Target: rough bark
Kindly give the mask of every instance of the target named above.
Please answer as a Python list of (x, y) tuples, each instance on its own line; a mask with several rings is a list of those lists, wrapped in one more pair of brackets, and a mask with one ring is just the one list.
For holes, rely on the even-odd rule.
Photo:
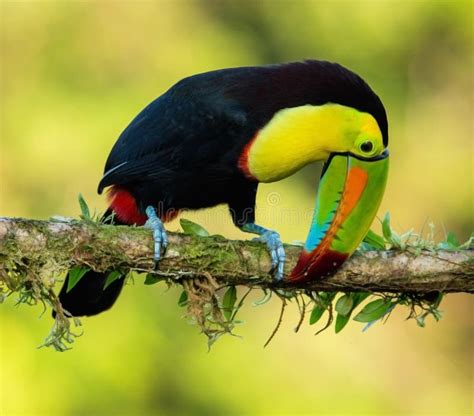
[[(173, 233), (169, 233), (169, 248), (156, 270), (152, 258), (153, 242), (151, 232), (141, 227), (123, 227), (102, 225), (87, 221), (78, 221), (70, 219), (43, 221), (15, 218), (0, 218), (0, 280), (11, 288), (12, 284), (9, 280), (13, 274), (34, 270), (43, 278), (55, 276), (75, 265), (85, 265), (97, 271), (105, 271), (114, 269), (151, 272), (179, 282), (197, 276), (210, 275), (219, 285), (244, 285), (250, 287), (268, 287), (274, 285), (270, 273), (270, 260), (264, 245), (257, 242), (247, 241), (232, 241), (219, 237), (202, 237)], [(321, 291), (349, 291), (366, 290), (374, 292), (412, 292), (423, 293), (436, 291), (451, 292), (474, 292), (474, 260), (473, 250), (424, 252), (417, 255), (408, 251), (373, 251), (356, 254), (334, 275), (325, 279), (298, 286)], [(286, 245), (287, 255), (286, 274), (294, 267), (301, 251), (301, 247)]]

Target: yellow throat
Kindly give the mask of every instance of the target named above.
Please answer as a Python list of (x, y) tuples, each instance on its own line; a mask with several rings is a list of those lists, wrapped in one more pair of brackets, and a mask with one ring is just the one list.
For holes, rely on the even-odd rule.
[(337, 152), (345, 152), (353, 150), (355, 139), (363, 131), (368, 134), (382, 137), (377, 123), (370, 114), (357, 111), (353, 108), (335, 104), (326, 104), (319, 106), (308, 105), (280, 110), (274, 116), (258, 133), (242, 156), (240, 163), (242, 169), (260, 182), (271, 182), (279, 180), (291, 175), (309, 163), (327, 159), (330, 153)]

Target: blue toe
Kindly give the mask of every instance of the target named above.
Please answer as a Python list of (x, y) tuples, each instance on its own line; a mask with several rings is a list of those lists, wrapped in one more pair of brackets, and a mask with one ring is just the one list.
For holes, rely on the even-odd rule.
[(146, 223), (145, 222), (145, 227), (153, 230), (153, 236), (155, 245), (154, 250), (154, 257), (155, 261), (159, 261), (161, 257), (162, 250), (166, 249), (168, 243), (168, 239), (166, 231), (162, 222), (158, 216), (157, 217), (156, 211), (153, 207), (149, 206), (146, 208), (146, 212), (148, 219)]
[(264, 242), (265, 242), (269, 250), (271, 258), (272, 264), (272, 269), (274, 270), (274, 274), (275, 280), (282, 280), (284, 276), (284, 267), (286, 256), (284, 248), (280, 236), (277, 232), (273, 231), (266, 231), (259, 239)]

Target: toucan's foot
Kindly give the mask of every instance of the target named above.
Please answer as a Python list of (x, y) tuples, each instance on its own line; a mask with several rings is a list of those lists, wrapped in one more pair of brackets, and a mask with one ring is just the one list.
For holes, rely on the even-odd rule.
[(275, 280), (279, 281), (283, 279), (284, 275), (284, 267), (286, 256), (282, 241), (279, 234), (275, 231), (267, 229), (254, 223), (247, 223), (241, 227), (242, 231), (253, 233), (260, 236), (254, 240), (260, 241), (265, 243), (270, 253), (272, 265), (272, 270)]
[(155, 242), (154, 253), (154, 258), (157, 263), (160, 260), (161, 256), (165, 251), (168, 243), (168, 239), (166, 231), (162, 222), (158, 216), (154, 207), (148, 206), (146, 209), (146, 214), (148, 218), (147, 222), (145, 223), (145, 227), (153, 230), (154, 244)]
[(286, 258), (286, 254), (279, 233), (271, 230), (268, 230), (255, 240), (265, 242), (270, 253), (272, 265), (272, 269), (274, 276), (275, 280), (279, 281), (283, 279), (284, 275), (284, 266)]

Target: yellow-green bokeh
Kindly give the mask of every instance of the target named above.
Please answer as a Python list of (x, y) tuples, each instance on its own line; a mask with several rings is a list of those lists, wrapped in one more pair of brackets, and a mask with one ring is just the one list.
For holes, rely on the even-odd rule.
[[(472, 3), (459, 1), (143, 1), (1, 1), (0, 6), (1, 41), (0, 46), (0, 215), (45, 218), (55, 214), (77, 216), (77, 194), (82, 191), (91, 206), (103, 211), (106, 202), (94, 193), (108, 153), (118, 135), (139, 110), (183, 76), (218, 68), (316, 58), (340, 62), (364, 76), (382, 98), (389, 114), (391, 167), (386, 194), (379, 213), (390, 210), (396, 230), (421, 229), (426, 221), (435, 221), (443, 238), (443, 226), (466, 239), (473, 228), (472, 173)], [(305, 325), (298, 335), (292, 332), (299, 318), (295, 307), (289, 308), (283, 326), (268, 348), (261, 348), (277, 320), (279, 304), (276, 300), (258, 309), (248, 305), (241, 314), (246, 323), (237, 331), (243, 338), (222, 338), (208, 354), (204, 337), (182, 318), (183, 310), (177, 307), (178, 291), (159, 286), (145, 287), (139, 277), (133, 286), (128, 286), (113, 311), (83, 321), (84, 336), (65, 354), (36, 348), (50, 329), (49, 311), (40, 319), (41, 308), (15, 307), (13, 297), (0, 307), (0, 413), (7, 415), (101, 415), (362, 414), (438, 414), (455, 415), (472, 413), (473, 364), (472, 359), (472, 302), (467, 295), (452, 295), (441, 305), (445, 315), (440, 324), (430, 321), (424, 330), (404, 320), (408, 311), (396, 312), (385, 326), (377, 325), (364, 334), (359, 323), (352, 322), (337, 337), (331, 330), (314, 338), (314, 328)], [(304, 240), (310, 220), (318, 171), (310, 166), (294, 177), (259, 189), (257, 217), (262, 225), (278, 229), (286, 241)], [(199, 222), (212, 232), (235, 238), (249, 238), (234, 229), (224, 207), (185, 216)], [(168, 228), (178, 230), (177, 221)]]

